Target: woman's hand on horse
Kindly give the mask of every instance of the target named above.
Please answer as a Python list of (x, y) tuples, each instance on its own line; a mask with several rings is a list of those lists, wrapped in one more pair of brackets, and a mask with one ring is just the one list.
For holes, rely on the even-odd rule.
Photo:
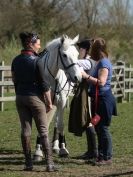
[(85, 79), (87, 79), (89, 75), (84, 71), (81, 71), (82, 77)]
[(52, 110), (53, 106), (52, 104), (48, 104), (46, 107), (46, 113), (47, 113)]

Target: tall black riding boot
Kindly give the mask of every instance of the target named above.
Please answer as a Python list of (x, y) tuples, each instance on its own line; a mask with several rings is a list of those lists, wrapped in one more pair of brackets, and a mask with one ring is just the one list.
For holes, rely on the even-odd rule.
[(24, 170), (27, 171), (32, 171), (33, 167), (31, 155), (31, 145), (30, 141), (31, 137), (29, 136), (25, 136), (21, 135), (21, 140), (23, 151), (25, 158), (25, 166)]
[(87, 151), (83, 154), (77, 157), (77, 159), (81, 159), (86, 160), (92, 159), (97, 157), (97, 152), (96, 139), (95, 130), (93, 126), (91, 126), (87, 128), (86, 131), (87, 146)]
[(57, 169), (55, 167), (53, 160), (52, 153), (52, 149), (49, 142), (48, 136), (45, 136), (41, 137), (41, 142), (43, 150), (45, 155), (47, 166), (46, 170), (49, 172), (57, 171)]
[(91, 126), (86, 129), (87, 142), (88, 154), (88, 158), (96, 158), (97, 156), (97, 151), (96, 138), (96, 134), (95, 130), (93, 126)]

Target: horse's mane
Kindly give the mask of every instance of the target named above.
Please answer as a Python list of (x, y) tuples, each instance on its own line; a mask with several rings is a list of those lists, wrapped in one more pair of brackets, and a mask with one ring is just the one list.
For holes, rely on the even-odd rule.
[(49, 50), (56, 48), (58, 45), (59, 47), (59, 45), (61, 42), (60, 38), (61, 39), (60, 37), (55, 39), (51, 41), (50, 41), (46, 44), (46, 48)]

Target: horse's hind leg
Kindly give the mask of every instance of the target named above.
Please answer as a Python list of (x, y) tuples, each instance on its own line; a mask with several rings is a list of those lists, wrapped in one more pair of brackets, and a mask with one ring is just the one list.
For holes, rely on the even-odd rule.
[(60, 157), (67, 157), (69, 155), (69, 151), (67, 150), (66, 145), (65, 135), (63, 135), (59, 134), (59, 145), (60, 149), (59, 154)]
[(60, 151), (59, 144), (59, 135), (57, 126), (55, 126), (54, 129), (54, 131), (52, 143), (52, 148), (54, 153), (59, 154), (59, 149)]
[(42, 147), (41, 142), (40, 136), (38, 134), (36, 141), (36, 149), (34, 155), (34, 161), (38, 162), (41, 161), (42, 161), (43, 155)]

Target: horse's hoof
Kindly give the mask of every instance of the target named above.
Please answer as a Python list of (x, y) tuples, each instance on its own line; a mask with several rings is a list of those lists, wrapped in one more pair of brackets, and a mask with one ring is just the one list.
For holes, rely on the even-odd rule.
[(59, 157), (64, 158), (66, 158), (70, 155), (68, 154), (59, 154)]
[(67, 149), (65, 148), (61, 148), (59, 152), (59, 156), (62, 157), (68, 157), (69, 153)]
[(59, 154), (60, 149), (59, 146), (59, 140), (55, 140), (53, 143), (53, 148), (52, 148), (54, 153)]
[(33, 157), (34, 162), (40, 162), (44, 159), (43, 158), (42, 156), (34, 155), (34, 159)]
[(43, 152), (41, 148), (41, 146), (42, 145), (38, 144), (36, 145), (36, 149), (33, 159), (35, 162), (39, 162), (42, 161), (43, 157)]

